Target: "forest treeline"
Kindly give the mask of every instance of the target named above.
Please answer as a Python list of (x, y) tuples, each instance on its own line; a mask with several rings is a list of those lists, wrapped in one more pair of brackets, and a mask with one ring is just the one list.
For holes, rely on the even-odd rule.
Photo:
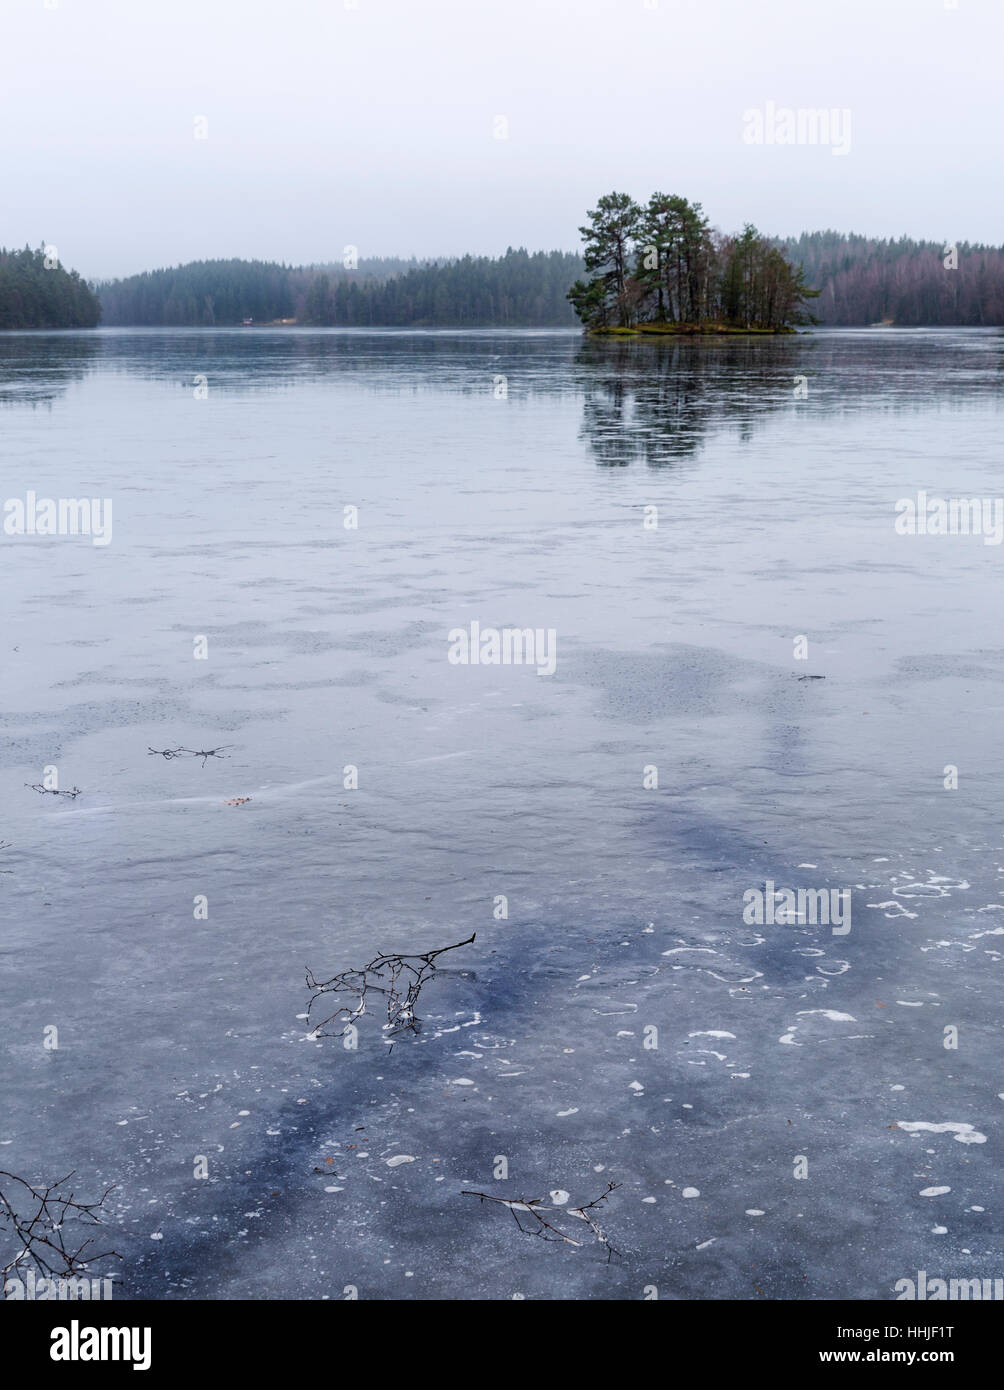
[(303, 321), (304, 301), (314, 280), (323, 274), (330, 279), (349, 278), (365, 283), (381, 283), (420, 265), (418, 261), (393, 258), (362, 259), (352, 271), (340, 265), (317, 268), (297, 267), (281, 263), (234, 258), (201, 261), (141, 273), (125, 278), (96, 284), (102, 306), (102, 322), (109, 326), (232, 326), (250, 318), (259, 323), (292, 318)]
[(824, 230), (777, 243), (793, 263), (801, 266), (807, 282), (821, 289), (812, 311), (827, 326), (857, 326), (885, 322), (903, 326), (1004, 326), (1004, 248), (965, 243), (919, 242), (905, 237), (885, 240)]
[[(436, 262), (362, 258), (354, 270), (340, 265), (297, 267), (261, 261), (204, 261), (97, 285), (107, 326), (231, 326), (251, 317), (257, 323), (293, 318), (300, 324), (359, 327), (569, 327), (578, 321), (565, 294), (588, 273), (581, 255), (509, 249), (503, 257), (467, 257)], [(958, 243), (955, 269), (946, 269), (951, 249), (933, 241), (888, 240), (824, 231), (789, 239), (763, 237), (751, 228), (729, 239), (709, 229), (712, 249), (724, 257), (728, 274), (717, 282), (717, 303), (709, 303), (714, 262), (694, 239), (693, 205), (680, 198), (681, 207), (665, 209), (672, 253), (660, 268), (643, 266), (642, 292), (657, 304), (661, 284), (666, 317), (744, 315), (762, 291), (768, 318), (797, 307), (830, 327), (888, 322), (904, 325), (1004, 325), (1004, 249)], [(790, 298), (800, 270), (802, 284), (820, 291), (810, 304)], [(793, 273), (785, 273), (771, 253), (778, 252)]]
[(316, 267), (292, 267), (270, 262), (208, 261), (138, 275), (98, 286), (104, 312), (103, 321), (107, 325), (206, 326), (239, 324), (249, 317), (257, 323), (293, 318), (304, 325), (360, 327), (429, 326), (470, 327), (537, 327), (574, 325), (575, 319), (565, 297), (570, 283), (584, 268), (580, 256), (561, 252), (530, 252), (510, 248), (501, 258), (467, 256), (442, 262), (362, 260), (351, 270), (339, 264)]
[(92, 288), (74, 271), (68, 271), (59, 264), (52, 247), (33, 250), (28, 246), (19, 251), (0, 248), (0, 329), (65, 328), (91, 328), (100, 321), (101, 305)]
[[(303, 324), (361, 327), (569, 327), (578, 321), (566, 293), (579, 281), (577, 294), (599, 294), (588, 282), (611, 270), (571, 253), (510, 250), (502, 257), (465, 257), (432, 262), (398, 259), (360, 259), (356, 268), (332, 265), (299, 268), (276, 262), (233, 260), (203, 261), (91, 285), (38, 250), (0, 250), (0, 329), (93, 327), (99, 320), (109, 326), (226, 326), (294, 319)], [(668, 196), (644, 211), (658, 240), (640, 243), (664, 249), (630, 257), (621, 272), (626, 280), (641, 271), (630, 290), (629, 315), (681, 320), (721, 316), (740, 323), (809, 312), (825, 326), (857, 326), (884, 322), (907, 326), (1004, 326), (1004, 247), (874, 238), (825, 230), (790, 239), (766, 238), (752, 228), (728, 238), (708, 227), (699, 205)], [(820, 291), (810, 304), (790, 293), (801, 271), (801, 284)], [(609, 301), (606, 316), (618, 321)]]

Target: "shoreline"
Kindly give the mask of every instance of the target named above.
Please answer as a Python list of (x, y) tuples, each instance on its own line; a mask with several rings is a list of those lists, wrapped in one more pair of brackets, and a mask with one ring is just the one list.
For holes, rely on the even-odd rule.
[(617, 337), (710, 336), (770, 336), (795, 334), (797, 330), (792, 325), (773, 328), (746, 328), (718, 323), (684, 323), (650, 322), (628, 327), (611, 326), (586, 329), (586, 335), (592, 337), (612, 336)]

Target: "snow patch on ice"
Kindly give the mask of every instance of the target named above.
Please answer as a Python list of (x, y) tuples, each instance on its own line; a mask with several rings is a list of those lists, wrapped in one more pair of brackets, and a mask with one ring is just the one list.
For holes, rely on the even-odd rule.
[(935, 1133), (945, 1133), (952, 1132), (957, 1142), (965, 1144), (977, 1144), (986, 1142), (986, 1136), (975, 1129), (974, 1125), (963, 1122), (945, 1122), (941, 1123), (921, 1122), (906, 1122), (898, 1121), (897, 1127), (909, 1133), (924, 1131)]
[(890, 900), (878, 903), (867, 903), (866, 906), (870, 908), (882, 910), (889, 908), (897, 909), (895, 912), (883, 912), (887, 918), (893, 918), (899, 916), (915, 919), (918, 915), (917, 913), (908, 911), (902, 904), (896, 900)]

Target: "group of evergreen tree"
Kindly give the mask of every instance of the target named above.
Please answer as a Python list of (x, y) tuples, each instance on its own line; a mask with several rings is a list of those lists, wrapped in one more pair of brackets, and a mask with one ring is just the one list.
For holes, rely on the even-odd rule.
[(738, 328), (774, 330), (817, 321), (804, 306), (820, 292), (809, 287), (801, 267), (791, 264), (779, 247), (748, 223), (739, 236), (726, 236), (712, 229), (700, 203), (656, 192), (644, 208), (626, 194), (612, 193), (599, 198), (597, 207), (588, 213), (589, 223), (579, 229), (585, 244), (585, 268), (590, 278), (576, 281), (567, 296), (587, 329), (628, 328), (641, 323), (688, 325), (720, 324)]
[(293, 317), (300, 324), (325, 326), (504, 327), (570, 326), (576, 321), (565, 299), (568, 283), (583, 270), (580, 256), (558, 252), (532, 254), (511, 248), (501, 257), (464, 257), (436, 263), (382, 259), (361, 260), (351, 269), (339, 264), (303, 268), (256, 261), (206, 261), (141, 274), (99, 286), (106, 325), (228, 326), (251, 319), (260, 324)]
[(326, 274), (315, 277), (304, 300), (302, 321), (309, 324), (359, 326), (539, 327), (570, 326), (575, 322), (566, 300), (569, 280), (583, 268), (580, 256), (555, 251), (531, 253), (510, 248), (499, 258), (466, 256), (455, 260), (408, 270), (405, 274), (382, 281), (368, 279), (331, 281)]
[(22, 251), (0, 249), (0, 329), (91, 328), (100, 321), (101, 305), (93, 290), (82, 280), (77, 272), (64, 270), (50, 248), (31, 249), (26, 246)]
[(151, 271), (98, 285), (106, 326), (229, 326), (241, 323), (244, 318), (268, 320), (294, 316), (294, 304), (290, 284), (291, 267), (269, 262), (232, 259), (194, 262), (184, 266)]
[(340, 264), (321, 267), (295, 267), (281, 263), (234, 259), (201, 261), (147, 272), (98, 284), (104, 323), (111, 326), (180, 326), (216, 327), (240, 325), (248, 318), (259, 324), (293, 318), (303, 322), (304, 304), (312, 282), (320, 272), (331, 281), (384, 279), (418, 265), (415, 259), (377, 258), (361, 262), (351, 270)]

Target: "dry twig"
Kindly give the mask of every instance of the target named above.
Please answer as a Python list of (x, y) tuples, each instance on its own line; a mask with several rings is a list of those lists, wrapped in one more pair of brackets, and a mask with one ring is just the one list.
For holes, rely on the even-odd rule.
[(217, 748), (206, 750), (192, 750), (182, 747), (172, 749), (156, 750), (148, 747), (148, 754), (161, 756), (167, 760), (171, 760), (178, 757), (185, 756), (201, 757), (203, 768), (206, 764), (206, 760), (210, 757), (225, 758), (224, 750), (230, 747), (229, 745), (221, 745)]
[(74, 800), (81, 793), (81, 789), (74, 787), (72, 790), (64, 791), (53, 788), (48, 788), (41, 784), (23, 784), (27, 787), (41, 794), (52, 794), (67, 797)]
[[(422, 986), (436, 970), (435, 959), (445, 952), (474, 942), (476, 932), (469, 939), (422, 954), (379, 954), (362, 969), (350, 969), (325, 981), (318, 981), (308, 966), (306, 978), (307, 987), (314, 991), (308, 1006), (308, 1021), (317, 999), (328, 993), (348, 993), (356, 996), (356, 1003), (339, 1008), (311, 1029), (313, 1036), (338, 1035), (365, 1013), (369, 993), (379, 993), (386, 998), (387, 1022), (381, 1027), (391, 1037), (406, 1031), (418, 1034), (422, 1023), (415, 1014), (415, 1008)], [(322, 1031), (339, 1022), (344, 1026), (336, 1031)]]
[(76, 1247), (68, 1243), (69, 1229), (76, 1225), (87, 1228), (103, 1225), (98, 1213), (112, 1188), (108, 1187), (96, 1202), (77, 1202), (72, 1191), (62, 1192), (61, 1188), (74, 1176), (72, 1172), (62, 1179), (48, 1185), (34, 1185), (11, 1173), (0, 1170), (0, 1232), (12, 1232), (19, 1249), (0, 1268), (0, 1285), (12, 1272), (33, 1269), (44, 1278), (57, 1278), (81, 1275), (95, 1259), (122, 1258), (115, 1250), (108, 1250), (92, 1253), (88, 1250), (94, 1243), (94, 1237), (87, 1237)]
[[(587, 1223), (599, 1242), (607, 1248), (607, 1259), (620, 1252), (615, 1249), (590, 1212), (609, 1199), (609, 1194), (621, 1185), (611, 1181), (605, 1191), (592, 1201), (579, 1207), (551, 1206), (545, 1205), (545, 1198), (522, 1198), (508, 1199), (477, 1191), (465, 1190), (460, 1195), (468, 1195), (504, 1206), (510, 1210), (519, 1230), (525, 1234), (535, 1235), (547, 1240), (581, 1246), (583, 1242), (573, 1238), (544, 1216), (544, 1211), (556, 1216), (574, 1217)], [(538, 1225), (529, 1227), (523, 1225), (518, 1217), (521, 1212), (533, 1217)]]

